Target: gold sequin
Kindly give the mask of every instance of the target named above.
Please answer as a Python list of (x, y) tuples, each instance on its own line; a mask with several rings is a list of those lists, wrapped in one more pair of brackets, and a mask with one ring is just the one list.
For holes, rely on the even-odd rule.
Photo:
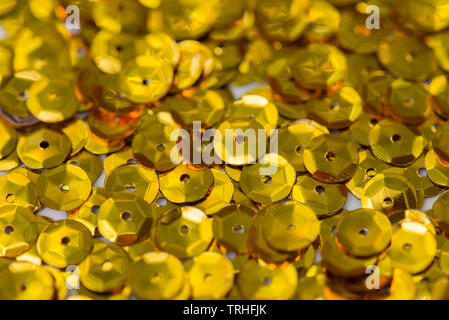
[(290, 193), (295, 182), (295, 170), (282, 156), (275, 154), (266, 154), (259, 163), (249, 166), (243, 168), (240, 180), (240, 187), (245, 194), (252, 200), (258, 203), (267, 203), (276, 202), (286, 197)]
[(277, 250), (290, 252), (300, 250), (308, 246), (315, 240), (319, 233), (320, 224), (313, 210), (304, 205), (296, 203), (286, 203), (284, 204), (279, 204), (269, 208), (263, 218), (262, 225), (262, 230), (268, 244)]
[(242, 296), (247, 299), (260, 300), (281, 300), (290, 299), (295, 293), (297, 285), (297, 273), (294, 267), (290, 264), (281, 268), (272, 269), (262, 262), (257, 262), (254, 260), (250, 260), (244, 267), (239, 276), (237, 285)]
[(388, 214), (399, 210), (403, 210), (413, 208), (420, 208), (424, 203), (420, 202), (416, 194), (416, 189), (414, 185), (402, 175), (395, 173), (379, 173), (366, 184), (363, 191), (361, 199), (363, 208), (369, 208), (382, 211)]
[(293, 200), (300, 202), (311, 208), (318, 217), (323, 218), (337, 213), (342, 209), (346, 202), (347, 196), (347, 189), (342, 185), (327, 184), (316, 180), (307, 175), (303, 175), (298, 177), (292, 191), (292, 195), (291, 196)]
[(335, 94), (324, 99), (318, 100), (309, 100), (306, 104), (308, 117), (313, 120), (330, 129), (343, 129), (348, 127), (358, 119), (362, 112), (362, 101), (358, 92), (352, 88), (348, 87), (344, 87)]
[(73, 86), (69, 81), (63, 79), (51, 80), (47, 78), (43, 78), (32, 84), (29, 90), (27, 104), (28, 109), (35, 117), (44, 122), (50, 123), (59, 122), (71, 118), (80, 107), (80, 103), (76, 98)]
[(232, 263), (225, 257), (217, 253), (209, 252), (204, 252), (190, 260), (185, 266), (190, 282), (192, 289), (192, 297), (199, 300), (210, 299), (216, 300), (225, 297), (232, 287), (234, 280), (234, 269)]
[(38, 178), (37, 187), (39, 198), (42, 204), (54, 210), (62, 210), (66, 211), (75, 209), (81, 206), (91, 194), (91, 182), (87, 174), (79, 167), (72, 165), (63, 165), (56, 168), (46, 171)]
[(52, 168), (59, 165), (68, 157), (71, 152), (71, 143), (69, 139), (65, 134), (46, 128), (41, 128), (34, 131), (20, 136), (17, 146), (17, 152), (20, 159), (26, 166), (32, 169)]
[(0, 143), (0, 159), (2, 159), (6, 157), (11, 154), (14, 150), (16, 146), (18, 139), (18, 135), (16, 131), (11, 127), (0, 121), (0, 134), (2, 137), (2, 139)]
[(88, 229), (82, 224), (73, 220), (62, 220), (50, 225), (43, 230), (39, 236), (37, 243), (37, 247), (39, 254), (46, 263), (56, 267), (63, 268), (72, 265), (76, 265), (83, 261), (90, 252), (92, 248), (92, 237)]
[(11, 172), (0, 177), (0, 206), (7, 205), (15, 205), (22, 206), (31, 210), (34, 210), (37, 205), (38, 200), (36, 187), (35, 182), (23, 174)]
[(228, 251), (238, 254), (242, 254), (247, 252), (247, 242), (249, 230), (253, 217), (256, 213), (254, 210), (243, 205), (231, 205), (222, 209), (214, 215), (213, 222), (213, 228), (214, 236), (220, 246), (222, 246)]
[(120, 84), (122, 92), (130, 100), (136, 103), (146, 103), (155, 101), (164, 96), (169, 90), (173, 77), (173, 72), (170, 65), (165, 61), (156, 57), (148, 56), (138, 56), (135, 60), (130, 62), (124, 69), (120, 76)]
[(150, 205), (143, 199), (136, 195), (128, 193), (116, 193), (110, 198), (103, 202), (99, 209), (98, 218), (98, 230), (102, 236), (111, 241), (121, 245), (129, 245), (150, 236), (150, 229), (153, 222), (153, 218), (151, 214)]
[(33, 214), (30, 210), (22, 207), (9, 205), (5, 205), (0, 208), (0, 228), (1, 232), (0, 241), (0, 253), (2, 257), (14, 258), (19, 256), (23, 253), (30, 249), (32, 245), (36, 242), (38, 234), (38, 227), (35, 216)]
[(183, 259), (195, 256), (206, 250), (211, 243), (213, 238), (212, 219), (208, 218), (201, 210), (193, 207), (178, 207), (162, 215), (158, 222), (156, 234), (156, 245), (162, 250), (172, 254), (179, 258)]
[(119, 288), (122, 287), (127, 279), (129, 270), (131, 265), (131, 260), (124, 250), (117, 245), (105, 243), (99, 240), (94, 240), (93, 244), (93, 248), (91, 252), (79, 266), (79, 270), (80, 280), (83, 286), (92, 291), (100, 293), (107, 293)]
[(375, 125), (371, 130), (369, 134), (369, 141), (373, 154), (379, 159), (391, 165), (402, 167), (409, 166), (420, 157), (424, 149), (424, 138), (403, 124), (394, 122), (390, 120), (382, 120)]
[(54, 293), (54, 285), (52, 275), (43, 267), (27, 262), (13, 262), (0, 271), (0, 281), (2, 284), (0, 291), (0, 298), (4, 300), (52, 300)]
[(339, 183), (347, 181), (352, 178), (357, 168), (359, 159), (357, 151), (357, 146), (354, 141), (342, 135), (330, 134), (317, 137), (306, 144), (304, 154), (304, 161), (306, 169), (318, 180), (329, 183)]
[(404, 221), (394, 230), (393, 234), (391, 247), (388, 252), (393, 265), (401, 268), (414, 274), (422, 271), (430, 265), (436, 253), (436, 242), (434, 237), (428, 229), (423, 225), (417, 222), (412, 222)]
[(133, 153), (136, 160), (147, 167), (156, 169), (162, 171), (170, 170), (176, 166), (171, 160), (170, 155), (171, 150), (176, 146), (175, 142), (171, 141), (170, 136), (175, 128), (170, 126), (158, 123), (160, 124), (146, 126), (145, 128), (134, 137), (132, 145)]
[(133, 290), (139, 298), (144, 299), (158, 300), (165, 299), (172, 299), (182, 290), (185, 279), (184, 266), (176, 257), (165, 252), (151, 252), (145, 254), (138, 260), (133, 263), (129, 272), (129, 282)]
[(360, 209), (351, 212), (340, 220), (337, 227), (336, 234), (338, 240), (349, 254), (359, 257), (369, 257), (380, 253), (389, 245), (391, 238), (392, 230), (390, 222), (386, 216), (381, 212), (369, 209)]
[(121, 193), (128, 192), (140, 197), (149, 203), (152, 203), (155, 199), (159, 191), (159, 182), (157, 174), (152, 170), (136, 164), (137, 165), (127, 165), (121, 166), (113, 170), (107, 177), (105, 183), (105, 192), (106, 196), (111, 197), (116, 193)]
[(180, 164), (173, 170), (159, 176), (160, 182), (160, 190), (168, 200), (174, 203), (191, 203), (203, 199), (209, 191), (214, 182), (214, 175), (210, 169), (195, 169), (184, 164)]

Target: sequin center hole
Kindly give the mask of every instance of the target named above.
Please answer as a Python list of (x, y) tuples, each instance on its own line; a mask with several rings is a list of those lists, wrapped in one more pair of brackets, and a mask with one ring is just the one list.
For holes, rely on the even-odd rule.
[(121, 219), (126, 222), (130, 220), (131, 220), (132, 216), (132, 214), (128, 212), (123, 212), (121, 215)]
[(369, 232), (368, 229), (364, 228), (363, 228), (359, 230), (358, 233), (363, 236), (365, 237), (368, 236)]
[(315, 187), (315, 192), (320, 195), (325, 193), (325, 187), (324, 187), (320, 185)]
[(326, 160), (331, 161), (337, 160), (336, 159), (336, 154), (332, 151), (328, 151), (325, 155)]
[(179, 233), (182, 235), (187, 235), (190, 231), (190, 227), (187, 225), (183, 225), (179, 227)]
[(14, 227), (10, 226), (6, 226), (4, 229), (4, 232), (8, 235), (9, 235), (14, 232)]
[(232, 228), (233, 232), (240, 234), (243, 234), (244, 232), (244, 226), (243, 226), (239, 224), (234, 224)]

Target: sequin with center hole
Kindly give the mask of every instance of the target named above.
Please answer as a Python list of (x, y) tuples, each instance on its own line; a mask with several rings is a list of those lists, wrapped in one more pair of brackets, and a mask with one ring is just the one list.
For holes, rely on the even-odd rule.
[(297, 283), (297, 273), (293, 265), (289, 264), (286, 266), (273, 269), (269, 268), (263, 261), (250, 260), (244, 267), (239, 276), (237, 284), (240, 292), (245, 299), (254, 299), (281, 300), (290, 299), (296, 291)]
[(15, 205), (22, 206), (31, 210), (34, 210), (36, 207), (38, 202), (37, 191), (35, 182), (23, 174), (10, 172), (0, 177), (0, 206), (7, 205)]
[(370, 209), (360, 209), (351, 212), (340, 220), (337, 226), (336, 234), (338, 242), (340, 243), (349, 254), (359, 257), (369, 257), (378, 254), (387, 248), (391, 240), (392, 230), (390, 222), (387, 217), (381, 212)]
[(0, 298), (4, 300), (52, 300), (54, 293), (54, 281), (50, 273), (41, 266), (36, 265), (29, 262), (21, 262), (15, 261), (1, 269), (0, 274), (0, 280), (3, 284), (0, 290)]
[(98, 216), (98, 230), (101, 235), (110, 241), (122, 245), (129, 245), (150, 236), (150, 231), (155, 219), (151, 214), (150, 205), (143, 199), (137, 195), (123, 192), (114, 194), (100, 206)]
[(52, 168), (61, 164), (71, 153), (71, 143), (68, 137), (63, 133), (42, 127), (36, 130), (20, 136), (17, 146), (17, 153), (21, 161), (28, 167), (32, 169)]
[(173, 299), (181, 290), (185, 281), (184, 265), (174, 256), (165, 252), (151, 252), (145, 254), (138, 260), (133, 263), (130, 269), (128, 281), (136, 294), (139, 298), (144, 299), (156, 300), (163, 299)]
[(211, 299), (216, 300), (225, 297), (229, 292), (233, 286), (234, 280), (234, 268), (231, 262), (224, 256), (217, 253), (209, 252), (203, 252), (185, 264), (185, 268), (192, 288), (192, 295), (193, 299), (198, 300)]
[(201, 210), (193, 207), (178, 207), (166, 213), (159, 219), (156, 229), (156, 246), (162, 250), (174, 255), (179, 258), (183, 259), (195, 256), (206, 250), (210, 245), (213, 239), (212, 220), (205, 215)]
[(128, 164), (115, 168), (108, 176), (105, 181), (105, 192), (106, 196), (111, 197), (116, 193), (125, 193), (127, 192), (140, 197), (149, 203), (152, 203), (155, 199), (159, 191), (159, 180), (157, 175), (154, 170), (146, 168), (138, 164), (126, 165)]
[(224, 247), (227, 251), (231, 251), (237, 254), (243, 254), (247, 253), (247, 242), (249, 229), (254, 215), (256, 214), (256, 211), (243, 205), (230, 205), (217, 212), (214, 216), (212, 225), (215, 239), (217, 240), (218, 244)]
[(279, 201), (289, 195), (295, 182), (295, 170), (282, 156), (275, 154), (266, 154), (257, 164), (251, 165), (243, 168), (239, 184), (242, 191), (252, 200), (258, 203), (270, 203)]
[(412, 129), (401, 123), (397, 123), (391, 120), (380, 120), (371, 130), (369, 134), (369, 143), (373, 153), (377, 158), (387, 163), (395, 166), (404, 167), (411, 165), (414, 162), (421, 156), (424, 150), (424, 139), (420, 134), (413, 131)]
[(297, 178), (292, 190), (291, 198), (294, 200), (304, 204), (312, 209), (318, 218), (324, 218), (337, 213), (342, 209), (346, 202), (347, 196), (347, 189), (342, 185), (328, 184), (318, 181), (307, 175), (302, 175)]
[(320, 224), (313, 210), (305, 205), (293, 202), (274, 205), (266, 209), (266, 213), (262, 219), (262, 228), (263, 234), (268, 244), (277, 250), (287, 252), (297, 251), (303, 249), (312, 243), (317, 237), (319, 233)]
[(305, 145), (304, 158), (305, 167), (312, 176), (318, 180), (328, 183), (339, 183), (347, 181), (352, 178), (358, 166), (359, 156), (357, 152), (357, 146), (355, 142), (347, 137), (335, 134), (318, 136)]
[(415, 186), (403, 176), (396, 173), (379, 173), (366, 184), (363, 191), (361, 199), (363, 208), (369, 208), (381, 211), (387, 214), (393, 213), (397, 211), (408, 209), (416, 209), (421, 207), (423, 203), (417, 198)]
[(73, 165), (61, 165), (61, 166), (48, 170), (41, 174), (37, 181), (37, 189), (40, 202), (44, 205), (52, 209), (57, 210), (69, 211), (78, 208), (87, 200), (91, 193), (91, 182), (85, 171), (78, 167)]
[(181, 164), (172, 170), (159, 176), (160, 186), (160, 190), (169, 201), (180, 204), (185, 203), (191, 203), (203, 199), (208, 193), (214, 182), (214, 175), (210, 169), (195, 169), (185, 164)]
[(64, 268), (70, 265), (76, 265), (82, 262), (90, 252), (92, 248), (92, 237), (88, 229), (82, 223), (72, 220), (62, 220), (48, 226), (40, 233), (37, 243), (37, 249), (44, 262), (50, 265), (60, 268)]
[(10, 205), (5, 205), (0, 208), (0, 253), (2, 257), (14, 258), (19, 256), (30, 249), (35, 243), (37, 239), (39, 231), (38, 229), (37, 220), (33, 214), (29, 209), (22, 207)]
[(99, 293), (110, 293), (117, 289), (122, 287), (127, 279), (131, 264), (131, 260), (124, 250), (117, 245), (106, 243), (99, 240), (93, 240), (93, 249), (83, 262), (79, 266), (79, 273), (81, 284), (89, 290)]

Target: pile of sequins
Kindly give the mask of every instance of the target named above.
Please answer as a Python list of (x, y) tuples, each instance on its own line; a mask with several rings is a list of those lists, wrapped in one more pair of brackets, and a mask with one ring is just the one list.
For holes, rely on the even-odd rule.
[[(0, 176), (0, 299), (281, 299), (449, 299), (449, 190), (449, 131), (449, 0), (75, 0), (0, 0), (0, 22), (7, 35), (0, 43), (0, 170), (7, 172)], [(278, 129), (278, 155), (266, 151), (256, 163), (248, 156), (249, 140), (235, 139), (234, 144), (245, 144), (243, 154), (228, 158), (217, 152), (224, 164), (173, 163), (172, 152), (178, 143), (170, 138), (174, 130), (186, 129), (191, 138), (195, 121), (201, 121), (202, 132), (212, 128), (221, 133), (229, 129), (265, 129), (266, 135), (258, 135), (257, 145), (273, 142), (273, 129)], [(257, 81), (269, 83), (249, 91), (236, 101), (229, 88)], [(348, 191), (361, 201), (362, 209), (344, 211)], [(425, 198), (439, 197), (431, 210), (420, 213)], [(61, 212), (57, 222), (41, 213), (45, 207)], [(278, 170), (270, 176), (259, 174), (265, 165), (276, 163)], [(103, 187), (93, 187), (104, 170), (107, 176)], [(210, 151), (224, 149), (220, 141), (214, 140)]]

